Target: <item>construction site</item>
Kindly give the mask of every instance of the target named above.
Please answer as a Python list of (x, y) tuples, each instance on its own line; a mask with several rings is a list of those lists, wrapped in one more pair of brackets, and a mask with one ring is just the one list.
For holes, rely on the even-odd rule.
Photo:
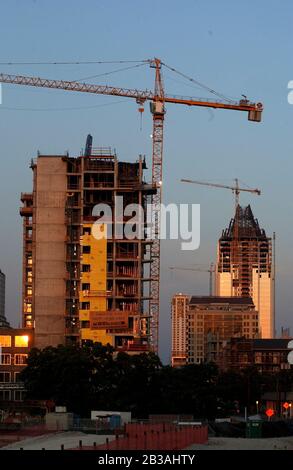
[[(249, 101), (246, 96), (237, 101), (232, 100), (167, 65), (158, 58), (141, 61), (139, 65), (148, 65), (155, 73), (154, 91), (122, 88), (83, 83), (75, 81), (52, 80), (29, 76), (0, 74), (0, 82), (32, 87), (49, 88), (85, 93), (125, 97), (136, 100), (141, 117), (146, 102), (150, 102), (150, 108), (153, 120), (152, 145), (152, 173), (150, 185), (142, 180), (146, 162), (141, 158), (135, 163), (119, 162), (115, 153), (108, 149), (93, 149), (92, 136), (88, 137), (83, 155), (75, 158), (68, 155), (39, 155), (31, 164), (33, 171), (33, 192), (21, 194), (23, 206), (20, 212), (23, 219), (23, 327), (35, 329), (35, 345), (39, 347), (90, 340), (111, 344), (114, 348), (135, 351), (151, 350), (158, 353), (159, 339), (160, 292), (160, 228), (161, 188), (163, 177), (163, 148), (165, 105), (171, 104), (237, 111), (245, 111), (250, 121), (260, 122), (263, 108), (262, 104)], [(96, 204), (108, 204), (113, 210), (113, 218), (103, 228), (107, 234), (110, 226), (117, 223), (115, 212), (116, 196), (123, 196), (125, 206), (136, 202), (144, 207), (151, 202), (151, 232), (148, 238), (126, 240), (116, 236), (110, 239), (105, 236), (98, 240), (92, 235), (93, 226), (99, 219), (92, 210)], [(163, 67), (216, 95), (217, 99), (205, 99), (175, 96), (165, 93), (162, 72)]]
[[(143, 175), (146, 165), (141, 156), (136, 163), (119, 162), (116, 153), (109, 148), (92, 148), (92, 137), (88, 136), (84, 154), (78, 157), (39, 155), (31, 164), (34, 185), (32, 194), (21, 194), (23, 205), (20, 211), (23, 221), (23, 327), (35, 328), (35, 346), (41, 348), (89, 340), (111, 345), (116, 349), (126, 352), (149, 350), (150, 326), (149, 320), (151, 241), (144, 237), (129, 239), (124, 236), (125, 224), (132, 216), (123, 216), (116, 220), (118, 196), (124, 208), (130, 204), (138, 204), (144, 208), (156, 190), (154, 186), (145, 182)], [(94, 208), (99, 206), (111, 208), (112, 216), (106, 223), (98, 223), (103, 214), (95, 214)], [(95, 237), (94, 228), (105, 231), (102, 237)]]

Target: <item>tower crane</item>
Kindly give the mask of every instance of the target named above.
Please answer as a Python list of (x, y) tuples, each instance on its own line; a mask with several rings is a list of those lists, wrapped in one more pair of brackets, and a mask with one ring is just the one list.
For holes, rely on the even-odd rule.
[(214, 263), (211, 263), (209, 268), (208, 269), (202, 268), (195, 268), (176, 266), (171, 266), (168, 268), (172, 271), (177, 270), (189, 271), (193, 271), (200, 272), (209, 273), (209, 295), (212, 296), (213, 294), (213, 273), (215, 273), (215, 268)]
[(217, 188), (226, 189), (232, 190), (232, 191), (235, 195), (235, 208), (236, 210), (239, 204), (239, 200), (240, 192), (249, 192), (257, 195), (261, 195), (261, 191), (259, 189), (243, 188), (239, 187), (239, 182), (237, 178), (235, 178), (235, 184), (234, 186), (224, 185), (216, 183), (197, 181), (196, 180), (182, 179), (179, 181), (186, 183), (196, 184), (200, 185), (213, 187)]
[(240, 192), (249, 192), (257, 195), (261, 195), (261, 191), (259, 189), (243, 188), (239, 187), (239, 182), (237, 178), (235, 180), (235, 186), (223, 185), (221, 184), (205, 182), (186, 179), (181, 179), (181, 182), (196, 184), (218, 188), (232, 190), (235, 196), (235, 214), (233, 230), (232, 251), (232, 259), (235, 266), (238, 266), (238, 272), (239, 270), (239, 209), (240, 211), (239, 204), (239, 200)]
[(229, 189), (234, 193), (235, 197), (235, 215), (234, 234), (234, 238), (233, 249), (235, 257), (237, 257), (238, 239), (239, 238), (238, 233), (238, 212), (239, 200), (240, 192), (247, 192), (252, 193), (257, 195), (261, 195), (261, 190), (257, 189), (239, 187), (239, 180), (235, 178), (235, 186), (224, 185), (216, 183), (205, 182), (193, 180), (186, 179), (182, 179), (179, 181), (186, 183), (196, 184), (200, 185), (207, 186), (224, 189)]
[[(152, 235), (150, 276), (151, 280), (150, 301), (150, 342), (154, 351), (158, 352), (159, 307), (160, 293), (160, 241), (159, 237), (160, 227), (160, 214), (162, 175), (163, 145), (163, 139), (165, 104), (168, 103), (217, 109), (223, 109), (247, 112), (249, 121), (260, 122), (263, 109), (262, 103), (254, 103), (249, 101), (246, 96), (238, 101), (233, 101), (229, 99), (219, 100), (212, 100), (177, 96), (165, 94), (161, 70), (163, 66), (193, 81), (195, 81), (165, 64), (158, 58), (145, 61), (155, 72), (155, 82), (154, 91), (124, 88), (92, 84), (76, 81), (55, 80), (30, 76), (0, 74), (0, 83), (5, 83), (71, 91), (95, 94), (125, 97), (135, 99), (142, 113), (145, 102), (150, 102), (150, 107), (153, 118), (152, 149), (152, 183), (156, 190), (152, 202)], [(215, 91), (206, 87), (210, 92), (220, 96)]]

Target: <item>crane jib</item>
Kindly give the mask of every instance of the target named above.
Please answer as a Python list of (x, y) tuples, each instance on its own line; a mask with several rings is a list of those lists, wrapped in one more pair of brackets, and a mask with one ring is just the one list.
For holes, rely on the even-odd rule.
[(228, 109), (248, 112), (248, 119), (252, 121), (260, 122), (263, 109), (262, 103), (252, 103), (247, 100), (240, 100), (239, 102), (229, 103), (219, 100), (215, 101), (207, 99), (188, 97), (180, 97), (173, 95), (158, 96), (149, 90), (130, 89), (118, 87), (113, 87), (105, 85), (99, 85), (83, 83), (75, 81), (53, 80), (37, 77), (33, 77), (17, 75), (0, 74), (0, 82), (28, 86), (40, 87), (95, 94), (126, 97), (135, 99), (141, 102), (147, 101), (161, 101), (167, 103), (180, 104), (188, 106), (194, 106), (218, 109)]

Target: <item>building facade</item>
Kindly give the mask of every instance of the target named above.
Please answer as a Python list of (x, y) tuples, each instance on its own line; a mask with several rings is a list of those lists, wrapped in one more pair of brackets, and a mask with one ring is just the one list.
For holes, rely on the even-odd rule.
[[(258, 313), (255, 309), (252, 299), (248, 297), (237, 297), (196, 296), (188, 297), (181, 294), (174, 296), (172, 302), (172, 365), (175, 366), (213, 361), (215, 363), (223, 343), (232, 337), (242, 337), (251, 338), (258, 337), (259, 333), (258, 324)], [(174, 349), (176, 344), (178, 349)]]
[(259, 321), (260, 333), (262, 338), (273, 338), (275, 330), (274, 297), (274, 288), (273, 279), (274, 275), (272, 263), (272, 240), (266, 236), (265, 230), (260, 228), (257, 218), (255, 219), (250, 206), (244, 207), (238, 206), (228, 228), (224, 230), (218, 244), (218, 248), (216, 274), (216, 294), (219, 296), (228, 296), (251, 297), (259, 314)]
[(223, 345), (217, 360), (219, 367), (223, 370), (235, 369), (236, 370), (242, 369), (251, 366), (256, 366), (256, 367), (260, 373), (275, 373), (285, 369), (290, 369), (290, 365), (288, 361), (288, 355), (289, 351), (288, 346), (290, 339), (248, 339), (243, 337), (241, 338), (232, 338)]
[[(33, 177), (33, 193), (21, 195), (23, 206), (20, 211), (23, 221), (23, 326), (35, 328), (35, 345), (40, 348), (48, 346), (90, 340), (110, 344), (117, 349), (148, 349), (149, 339), (149, 322), (148, 305), (150, 298), (150, 241), (144, 237), (146, 222), (146, 210), (142, 217), (134, 217), (131, 204), (138, 204), (145, 209), (149, 198), (155, 191), (152, 185), (145, 183), (143, 173), (146, 167), (144, 159), (140, 157), (135, 163), (119, 162), (115, 153), (109, 148), (93, 149), (90, 144), (81, 157), (39, 155), (32, 163)], [(126, 236), (126, 228), (135, 227), (134, 234)]]
[(187, 313), (190, 296), (182, 294), (176, 294), (172, 299), (171, 309), (172, 327), (172, 342), (171, 363), (173, 367), (178, 367), (186, 364), (187, 338), (187, 331), (186, 327), (187, 323)]
[(19, 374), (27, 364), (27, 359), (29, 350), (33, 343), (33, 331), (28, 329), (23, 329), (1, 328), (0, 331), (0, 403), (14, 401), (23, 401), (24, 385), (19, 379)]

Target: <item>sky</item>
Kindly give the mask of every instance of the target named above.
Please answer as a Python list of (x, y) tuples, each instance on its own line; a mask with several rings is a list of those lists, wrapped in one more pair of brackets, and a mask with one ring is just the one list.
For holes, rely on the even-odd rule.
[[(264, 103), (263, 123), (248, 122), (246, 113), (168, 105), (165, 121), (163, 195), (164, 203), (193, 203), (201, 205), (201, 242), (198, 250), (182, 252), (178, 241), (162, 241), (160, 352), (164, 363), (170, 359), (170, 303), (173, 292), (199, 295), (208, 293), (208, 273), (177, 271), (172, 274), (168, 267), (172, 265), (191, 267), (196, 264), (207, 266), (215, 260), (217, 240), (233, 214), (234, 201), (231, 192), (180, 183), (180, 177), (229, 184), (237, 177), (250, 187), (262, 189), (261, 197), (246, 193), (240, 196), (242, 205), (251, 204), (254, 214), (270, 237), (275, 230), (277, 241), (276, 323), (279, 330), (281, 326), (290, 327), (293, 335), (292, 303), (293, 299), (292, 204), (293, 145), (292, 140), (293, 106), (288, 103), (288, 82), (293, 79), (292, 56), (292, 29), (293, 5), (290, 0), (249, 0), (236, 2), (232, 0), (147, 0), (86, 0), (82, 2), (74, 0), (1, 0), (0, 57), (0, 72), (73, 80), (91, 77), (87, 82), (138, 88), (153, 89), (154, 73), (147, 65), (109, 74), (103, 74), (136, 64), (46, 65), (5, 65), (4, 62), (110, 61), (129, 60), (137, 61), (157, 57), (167, 64), (229, 97), (239, 99), (244, 93), (249, 99)], [(68, 151), (73, 156), (79, 154), (88, 133), (93, 135), (95, 146), (110, 146), (115, 149), (120, 160), (135, 161), (139, 154), (145, 155), (149, 168), (151, 164), (151, 116), (146, 105), (141, 130), (137, 103), (128, 99), (16, 86), (3, 84), (0, 111), (0, 208), (1, 220), (0, 243), (0, 267), (7, 275), (6, 313), (13, 326), (20, 323), (20, 304), (22, 257), (22, 228), (19, 213), (19, 194), (32, 188), (30, 161), (37, 153), (58, 154)], [(213, 97), (204, 90), (167, 70), (163, 70), (166, 93), (203, 97)]]

